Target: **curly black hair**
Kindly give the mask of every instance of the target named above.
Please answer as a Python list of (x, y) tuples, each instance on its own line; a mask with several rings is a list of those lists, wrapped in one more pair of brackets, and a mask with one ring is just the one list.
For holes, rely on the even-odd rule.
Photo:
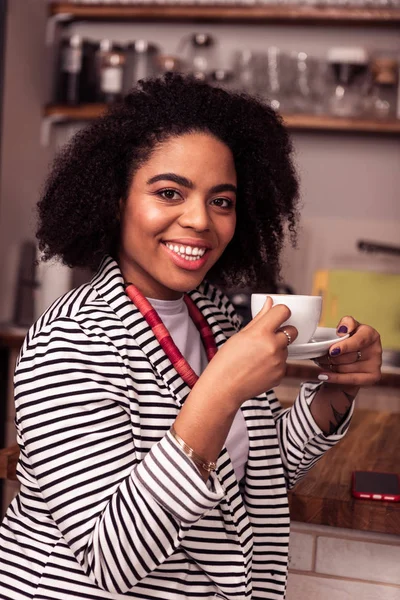
[(273, 285), (279, 279), (280, 265), (279, 259), (287, 226), (294, 245), (298, 212), (298, 182), (292, 159), (292, 144), (280, 117), (262, 101), (243, 93), (232, 93), (187, 76), (168, 74), (163, 77), (140, 81), (122, 101), (110, 107), (107, 113), (79, 131), (57, 156), (38, 205), (39, 223), (37, 237), (45, 260), (58, 256), (66, 266), (96, 268), (107, 252), (116, 258), (119, 238), (119, 202), (127, 197), (133, 174), (149, 157), (156, 146), (170, 137), (192, 132), (207, 132), (219, 139), (229, 147), (234, 157), (238, 184), (237, 209), (237, 224), (234, 237), (207, 277), (228, 287), (243, 286), (255, 289)]

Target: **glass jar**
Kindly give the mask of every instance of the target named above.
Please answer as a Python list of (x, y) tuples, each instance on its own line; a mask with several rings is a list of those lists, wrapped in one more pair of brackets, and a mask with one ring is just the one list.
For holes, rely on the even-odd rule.
[(123, 53), (116, 50), (110, 50), (109, 52), (105, 52), (102, 54), (100, 66), (100, 102), (111, 103), (116, 102), (122, 98), (123, 80), (123, 69), (125, 62), (125, 57)]
[(371, 65), (371, 69), (373, 80), (373, 84), (370, 101), (370, 111), (372, 116), (378, 119), (385, 119), (396, 118), (397, 106), (398, 64), (397, 60), (389, 57), (380, 57), (372, 60)]
[(216, 69), (210, 73), (209, 78), (209, 82), (216, 87), (220, 87), (228, 91), (231, 90), (235, 90), (237, 87), (233, 71), (225, 69)]
[(156, 74), (159, 76), (169, 72), (172, 73), (182, 73), (185, 69), (183, 61), (179, 58), (172, 55), (160, 54), (155, 58)]
[(112, 103), (122, 97), (123, 68), (125, 61), (125, 56), (120, 45), (106, 38), (100, 41), (97, 51), (95, 63), (96, 77), (96, 102)]
[(201, 80), (206, 80), (210, 72), (216, 68), (215, 42), (213, 37), (207, 33), (195, 33), (184, 37), (180, 42), (178, 48), (179, 53), (183, 52), (184, 59), (187, 65), (187, 72)]
[(271, 46), (261, 53), (257, 53), (255, 58), (256, 70), (256, 82), (255, 91), (268, 102), (273, 109), (280, 112), (289, 112), (291, 108), (291, 101), (290, 94), (293, 83), (293, 74), (291, 71), (291, 63), (290, 56), (277, 47)]
[(156, 59), (159, 53), (159, 47), (145, 40), (137, 40), (125, 46), (125, 61), (123, 79), (123, 94), (127, 94), (132, 87), (136, 85), (139, 80), (154, 76), (157, 70)]
[(311, 56), (304, 52), (291, 53), (291, 70), (293, 74), (289, 86), (291, 103), (290, 107), (294, 113), (303, 113), (320, 115), (326, 113), (326, 97), (329, 86), (329, 80), (326, 61), (315, 56)]
[(233, 64), (233, 71), (235, 80), (236, 80), (238, 89), (250, 94), (254, 94), (259, 92), (259, 79), (257, 71), (258, 67), (258, 58), (252, 50), (246, 49), (239, 50), (234, 53)]
[(327, 60), (332, 74), (333, 83), (328, 100), (328, 109), (330, 113), (336, 116), (347, 117), (357, 117), (362, 115), (365, 110), (365, 100), (367, 93), (369, 74), (368, 55), (365, 49), (357, 47), (352, 48), (336, 47), (330, 49), (327, 56)]

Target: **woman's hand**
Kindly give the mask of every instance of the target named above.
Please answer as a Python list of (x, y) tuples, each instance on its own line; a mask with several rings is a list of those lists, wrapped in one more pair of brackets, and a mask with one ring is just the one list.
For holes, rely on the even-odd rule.
[(356, 395), (359, 387), (370, 386), (378, 382), (381, 377), (382, 349), (379, 333), (370, 326), (358, 323), (353, 317), (346, 316), (341, 319), (337, 328), (338, 335), (350, 332), (350, 337), (331, 346), (328, 354), (318, 359), (317, 364), (323, 368), (324, 372), (319, 375), (320, 380), (339, 385), (348, 394)]
[[(215, 461), (219, 454), (229, 432), (236, 413), (244, 401), (260, 394), (279, 384), (286, 371), (288, 336), (295, 341), (298, 331), (292, 326), (284, 326), (285, 334), (280, 328), (290, 315), (290, 310), (284, 305), (272, 306), (272, 299), (268, 297), (262, 309), (246, 327), (230, 338), (219, 350), (198, 379), (187, 398), (174, 423), (175, 432), (205, 461)], [(206, 480), (210, 473), (200, 469), (202, 476)]]
[(297, 336), (297, 328), (285, 325), (281, 330), (282, 323), (290, 317), (290, 310), (284, 305), (277, 305), (272, 307), (272, 300), (268, 297), (262, 309), (248, 325), (228, 340), (213, 358), (201, 376), (198, 383), (202, 385), (211, 386), (214, 391), (217, 386), (221, 389), (221, 393), (238, 407), (247, 399), (258, 395), (279, 384), (286, 372), (287, 348), (289, 339), (282, 329), (286, 331), (293, 342)]

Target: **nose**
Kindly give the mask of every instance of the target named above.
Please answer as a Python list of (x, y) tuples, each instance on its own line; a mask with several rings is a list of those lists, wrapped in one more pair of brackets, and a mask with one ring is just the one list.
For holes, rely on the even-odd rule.
[(200, 232), (209, 230), (210, 224), (210, 219), (206, 202), (202, 199), (198, 198), (194, 198), (184, 203), (182, 212), (179, 219), (179, 224), (184, 228), (190, 228), (196, 231)]

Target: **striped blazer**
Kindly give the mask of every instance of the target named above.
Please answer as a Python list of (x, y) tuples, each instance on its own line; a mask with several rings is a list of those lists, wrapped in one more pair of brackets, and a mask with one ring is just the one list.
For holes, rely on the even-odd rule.
[[(8, 509), (0, 531), (0, 600), (131, 599), (262, 599), (275, 600), (284, 598), (287, 574), (289, 530), (287, 487), (293, 486), (331, 446), (343, 436), (349, 424), (350, 414), (334, 436), (325, 437), (311, 417), (309, 405), (320, 384), (304, 383), (292, 408), (284, 411), (272, 390), (246, 401), (242, 407), (249, 437), (249, 451), (244, 488), (239, 488), (228, 452), (224, 447), (207, 485), (168, 432), (190, 391), (164, 353), (145, 320), (125, 294), (121, 274), (116, 262), (107, 256), (92, 281), (58, 299), (30, 329), (21, 351), (15, 374), (16, 428), (21, 451), (18, 472), (21, 490)], [(218, 347), (239, 328), (240, 322), (227, 298), (216, 288), (205, 282), (190, 294), (211, 327)]]

